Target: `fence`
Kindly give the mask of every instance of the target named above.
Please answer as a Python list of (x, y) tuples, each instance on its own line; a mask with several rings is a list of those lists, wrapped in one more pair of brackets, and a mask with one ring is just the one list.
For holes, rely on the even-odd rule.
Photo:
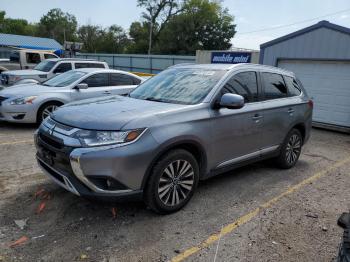
[(170, 66), (181, 63), (195, 63), (195, 56), (189, 56), (155, 55), (145, 55), (111, 54), (87, 53), (80, 53), (75, 56), (79, 58), (94, 59), (107, 62), (110, 67), (111, 68), (129, 71), (156, 74)]

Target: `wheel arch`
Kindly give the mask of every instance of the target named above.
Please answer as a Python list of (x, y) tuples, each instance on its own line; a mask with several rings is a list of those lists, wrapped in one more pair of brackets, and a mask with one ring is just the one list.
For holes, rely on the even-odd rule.
[(36, 114), (36, 121), (38, 121), (39, 114), (43, 107), (49, 104), (54, 103), (62, 105), (66, 104), (65, 103), (65, 102), (59, 99), (52, 99), (54, 100), (49, 100), (43, 101), (39, 107), (38, 108)]
[(302, 142), (304, 143), (306, 135), (306, 128), (304, 123), (298, 123), (294, 125), (291, 129), (292, 131), (292, 129), (296, 129), (301, 133), (302, 137)]
[(145, 173), (145, 175), (142, 182), (142, 188), (143, 190), (145, 186), (151, 173), (154, 166), (161, 157), (165, 154), (173, 150), (178, 149), (183, 149), (191, 153), (197, 161), (199, 168), (200, 172), (199, 175), (200, 179), (206, 172), (207, 168), (207, 156), (204, 147), (198, 142), (194, 140), (181, 140), (167, 145), (158, 152), (147, 169)]

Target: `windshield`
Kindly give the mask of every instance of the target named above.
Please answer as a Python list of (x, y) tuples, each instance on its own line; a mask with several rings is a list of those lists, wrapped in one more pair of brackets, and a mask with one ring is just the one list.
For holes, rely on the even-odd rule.
[(226, 72), (222, 70), (188, 69), (180, 68), (174, 68), (164, 71), (156, 76), (151, 78), (142, 84), (132, 92), (130, 93), (130, 97), (138, 99), (149, 100), (171, 103), (184, 104), (196, 104), (201, 102)]
[(46, 86), (57, 87), (64, 87), (69, 85), (73, 83), (78, 80), (86, 74), (85, 72), (75, 71), (68, 71), (68, 72), (58, 75), (42, 83), (42, 85)]
[(43, 71), (45, 72), (49, 72), (57, 62), (54, 61), (44, 60), (34, 67), (35, 70)]

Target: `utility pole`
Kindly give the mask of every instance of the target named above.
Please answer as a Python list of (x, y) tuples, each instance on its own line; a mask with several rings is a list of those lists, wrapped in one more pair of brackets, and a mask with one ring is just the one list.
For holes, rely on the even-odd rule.
[(151, 19), (150, 24), (150, 29), (149, 38), (149, 42), (148, 55), (151, 55), (152, 43), (152, 39), (153, 27), (153, 23)]

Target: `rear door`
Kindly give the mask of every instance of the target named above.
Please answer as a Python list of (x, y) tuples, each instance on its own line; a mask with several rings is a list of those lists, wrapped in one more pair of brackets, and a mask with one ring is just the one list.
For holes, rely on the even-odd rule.
[(296, 108), (295, 100), (290, 98), (288, 94), (288, 90), (286, 84), (282, 75), (268, 72), (260, 72), (263, 91), (263, 96), (264, 120), (262, 141), (263, 145), (262, 148), (267, 151), (276, 149), (278, 145), (282, 143), (288, 132), (292, 123), (295, 121), (295, 112)]
[(224, 108), (212, 110), (213, 124), (212, 128), (213, 132), (212, 143), (216, 163), (220, 168), (259, 156), (260, 154), (262, 135), (261, 131), (264, 119), (261, 111), (261, 102), (259, 102), (257, 73), (253, 71), (248, 72), (241, 72), (236, 74), (228, 80), (218, 97), (220, 99), (223, 94), (230, 93), (242, 95), (245, 99), (245, 104), (243, 108), (239, 109), (230, 109)]
[(130, 93), (134, 88), (135, 90), (136, 86), (140, 84), (141, 80), (135, 77), (126, 74), (118, 73), (111, 73), (110, 76), (110, 89), (111, 94), (116, 95), (124, 95)]
[(89, 86), (88, 87), (87, 89), (82, 89), (76, 90), (73, 94), (73, 99), (76, 100), (86, 99), (91, 98), (109, 95), (111, 95), (109, 84), (109, 74), (107, 73), (98, 73), (91, 75), (86, 78), (79, 83), (85, 83)]

